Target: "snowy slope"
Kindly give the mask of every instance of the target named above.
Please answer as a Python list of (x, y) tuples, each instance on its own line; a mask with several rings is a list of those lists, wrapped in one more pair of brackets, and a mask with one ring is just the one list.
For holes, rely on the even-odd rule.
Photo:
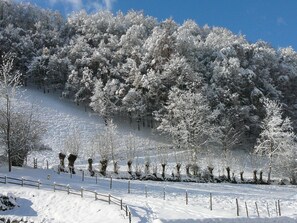
[[(49, 93), (43, 94), (42, 90), (31, 87), (24, 90), (19, 95), (18, 106), (21, 108), (25, 106), (32, 107), (35, 112), (36, 117), (46, 123), (47, 131), (43, 140), (45, 144), (52, 148), (52, 151), (45, 151), (31, 154), (27, 160), (30, 165), (34, 157), (37, 157), (40, 165), (45, 165), (45, 160), (48, 160), (51, 165), (53, 165), (58, 162), (58, 153), (63, 150), (63, 141), (68, 135), (73, 133), (76, 129), (80, 134), (84, 148), (81, 152), (76, 163), (86, 163), (87, 157), (84, 150), (85, 150), (94, 134), (101, 131), (105, 128), (104, 120), (89, 109), (85, 110), (85, 106), (81, 105), (79, 106), (70, 100), (64, 99), (57, 93)], [(122, 117), (117, 117), (114, 122), (118, 125), (118, 133), (119, 139), (123, 139), (131, 133), (140, 140), (149, 140), (151, 144), (158, 142), (167, 142), (154, 134), (150, 128), (145, 128), (141, 127), (141, 131), (138, 131), (136, 123), (132, 123), (132, 126), (127, 119)], [(123, 141), (118, 143), (123, 144)]]
[[(184, 223), (200, 222), (204, 223), (213, 222), (265, 222), (297, 222), (296, 201), (296, 186), (277, 186), (229, 184), (172, 183), (168, 182), (130, 181), (131, 188), (128, 194), (128, 180), (113, 180), (113, 186), (110, 190), (110, 178), (99, 178), (97, 185), (94, 177), (85, 176), (84, 182), (82, 182), (82, 172), (78, 171), (71, 179), (68, 173), (57, 174), (54, 170), (24, 168), (14, 168), (11, 174), (7, 172), (7, 167), (1, 167), (0, 176), (4, 175), (36, 180), (40, 179), (42, 183), (41, 190), (0, 183), (0, 192), (12, 192), (17, 196), (20, 207), (14, 210), (2, 213), (0, 215), (12, 218), (17, 218), (23, 216), (36, 222), (45, 222), (49, 223), (66, 222), (78, 223), (83, 222), (128, 222), (127, 217), (121, 212), (117, 206), (109, 205), (103, 202), (96, 202), (91, 198), (82, 198), (62, 192), (53, 192), (52, 183), (68, 184), (73, 188), (84, 188), (123, 198), (124, 203), (129, 205), (132, 215), (132, 222), (144, 223), (149, 222)], [(26, 90), (20, 101), (19, 106), (34, 104), (34, 109), (38, 111), (38, 118), (47, 122), (48, 130), (43, 141), (54, 150), (31, 154), (29, 158), (29, 164), (33, 157), (37, 157), (39, 161), (39, 167), (45, 167), (45, 159), (49, 160), (50, 165), (55, 165), (58, 161), (57, 155), (62, 145), (62, 138), (66, 137), (74, 128), (79, 128), (85, 143), (89, 140), (90, 135), (96, 131), (101, 131), (104, 127), (104, 121), (90, 111), (85, 112), (84, 108), (64, 99), (60, 99), (57, 94), (44, 94), (39, 90), (31, 88)], [(119, 127), (118, 134), (120, 139), (131, 132), (141, 138), (149, 138), (152, 146), (155, 141), (163, 141), (154, 135), (149, 128), (138, 131), (135, 125), (130, 125), (127, 120), (118, 118), (116, 121)], [(79, 168), (85, 169), (86, 160), (83, 154), (78, 159)], [(275, 204), (280, 199), (282, 211), (282, 217), (277, 216)], [(236, 217), (236, 198), (238, 199), (240, 208), (240, 216)], [(213, 210), (209, 210), (210, 194), (212, 194)], [(245, 201), (248, 207), (249, 218), (246, 217)], [(254, 202), (257, 202), (260, 217), (259, 219)], [(188, 206), (186, 202), (186, 193), (188, 193)], [(122, 168), (121, 175), (126, 169)]]

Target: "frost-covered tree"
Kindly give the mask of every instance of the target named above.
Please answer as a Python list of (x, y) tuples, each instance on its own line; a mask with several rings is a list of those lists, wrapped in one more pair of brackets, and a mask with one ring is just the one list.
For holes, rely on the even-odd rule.
[(115, 109), (115, 106), (113, 102), (111, 102), (111, 101), (104, 89), (103, 83), (101, 80), (97, 80), (95, 83), (94, 91), (93, 92), (93, 96), (91, 97), (91, 101), (90, 105), (94, 111), (98, 112), (100, 115), (106, 118), (106, 117), (110, 117), (113, 113)]
[(16, 92), (17, 88), (20, 84), (21, 73), (17, 71), (14, 71), (14, 59), (10, 55), (6, 55), (1, 57), (2, 63), (0, 67), (0, 96), (2, 101), (1, 112), (4, 119), (2, 125), (1, 124), (3, 141), (5, 145), (5, 150), (7, 154), (8, 160), (9, 172), (11, 171), (12, 161), (12, 156), (13, 150), (12, 145), (12, 140), (11, 140), (13, 133), (12, 123), (13, 117), (12, 115), (13, 111), (13, 102)]
[(107, 121), (107, 123), (106, 128), (104, 133), (105, 141), (106, 139), (107, 148), (110, 154), (112, 162), (113, 162), (113, 169), (114, 173), (118, 173), (119, 166), (118, 165), (118, 154), (117, 129), (117, 125), (115, 124), (114, 123), (112, 119), (111, 119)]
[(73, 173), (75, 173), (74, 168), (74, 163), (78, 156), (81, 151), (82, 147), (81, 137), (80, 133), (78, 129), (74, 129), (74, 131), (68, 135), (68, 137), (64, 139), (64, 154), (69, 154), (68, 157), (68, 163), (69, 171)]
[(172, 138), (177, 146), (182, 147), (186, 149), (190, 149), (197, 150), (202, 149), (207, 143), (212, 136), (215, 129), (211, 123), (213, 116), (213, 112), (211, 111), (206, 99), (200, 92), (196, 93), (192, 93), (188, 91), (182, 91), (177, 88), (173, 88), (169, 93), (168, 106), (165, 107), (166, 112), (162, 115), (160, 115), (160, 125), (157, 129), (169, 134)]
[(296, 144), (295, 141), (296, 137), (293, 131), (292, 124), (289, 118), (287, 117), (283, 119), (282, 114), (282, 108), (279, 102), (274, 101), (272, 100), (266, 99), (263, 101), (266, 115), (261, 125), (262, 132), (261, 132), (254, 151), (257, 154), (266, 156), (268, 159), (268, 182), (270, 182), (272, 169), (273, 167), (278, 170), (283, 169), (280, 173), (281, 175), (284, 170), (287, 174), (287, 169), (293, 168), (291, 170), (293, 174), (290, 176), (294, 176), (296, 171), (296, 153), (295, 148)]

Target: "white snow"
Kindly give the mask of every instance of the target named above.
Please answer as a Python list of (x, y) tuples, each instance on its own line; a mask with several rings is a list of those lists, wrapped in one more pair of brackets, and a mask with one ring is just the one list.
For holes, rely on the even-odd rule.
[[(17, 198), (18, 207), (10, 211), (0, 212), (0, 217), (7, 217), (12, 219), (24, 217), (33, 222), (55, 223), (70, 222), (74, 223), (89, 222), (130, 222), (124, 212), (120, 210), (119, 206), (94, 199), (89, 193), (82, 198), (77, 195), (69, 194), (64, 191), (53, 191), (53, 182), (68, 185), (75, 189), (83, 188), (105, 194), (110, 194), (123, 199), (124, 203), (128, 205), (132, 214), (132, 222), (144, 223), (148, 222), (159, 223), (192, 223), (196, 222), (207, 223), (219, 222), (226, 223), (260, 223), (297, 222), (297, 212), (296, 207), (297, 203), (296, 186), (236, 184), (223, 183), (219, 184), (209, 183), (186, 183), (142, 181), (131, 181), (130, 193), (128, 193), (128, 180), (113, 179), (112, 188), (110, 190), (110, 178), (98, 178), (97, 185), (95, 178), (86, 175), (82, 182), (82, 172), (78, 170), (70, 179), (70, 174), (64, 173), (58, 174), (52, 169), (13, 168), (11, 173), (7, 173), (7, 167), (3, 166), (0, 169), (0, 176), (8, 176), (41, 181), (41, 188), (23, 187), (10, 184), (0, 184), (0, 193), (13, 193)], [(61, 138), (65, 137), (73, 128), (81, 128), (84, 141), (87, 141), (90, 132), (103, 130), (105, 122), (95, 115), (91, 111), (85, 112), (84, 107), (76, 105), (64, 99), (58, 99), (57, 95), (47, 94), (41, 94), (41, 91), (34, 89), (27, 89), (24, 103), (35, 101), (35, 105), (40, 112), (40, 118), (48, 121), (49, 130), (44, 140), (54, 151), (30, 154), (29, 161), (37, 155), (39, 162), (39, 167), (45, 167), (45, 160), (49, 160), (50, 168), (59, 163), (57, 153), (60, 152)], [(153, 135), (149, 128), (139, 132), (136, 126), (130, 126), (128, 121), (124, 119), (118, 119), (119, 131), (119, 137), (127, 135), (131, 132), (139, 137), (148, 138), (152, 140), (163, 141)], [(79, 168), (86, 169), (86, 161), (83, 154), (78, 161)], [(277, 216), (276, 202), (280, 200), (281, 216)], [(236, 199), (238, 199), (240, 208), (239, 210), (240, 216), (236, 217)], [(210, 210), (210, 192), (212, 196), (213, 210)], [(120, 174), (124, 174), (127, 168), (122, 166)], [(248, 208), (249, 218), (246, 214), (245, 201)], [(255, 201), (259, 209), (259, 218), (256, 209)], [(186, 204), (186, 191), (188, 195), (188, 204)], [(267, 210), (268, 205), (269, 215)]]

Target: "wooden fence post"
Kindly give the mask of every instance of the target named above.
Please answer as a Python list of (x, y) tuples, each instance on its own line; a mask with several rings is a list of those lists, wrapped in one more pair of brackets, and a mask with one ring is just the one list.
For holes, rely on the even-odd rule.
[(247, 217), (249, 217), (248, 209), (247, 202), (245, 202), (245, 206), (246, 212)]
[(97, 197), (97, 191), (95, 191), (95, 200), (99, 199)]
[(84, 170), (82, 170), (82, 183), (84, 180)]
[(69, 170), (70, 172), (70, 177), (72, 180), (72, 168), (70, 166)]
[(260, 217), (259, 212), (258, 206), (256, 201), (255, 203), (256, 209), (258, 217)]
[(98, 182), (98, 177), (96, 173), (95, 175), (96, 181), (96, 185)]
[(130, 194), (131, 190), (131, 185), (129, 184), (131, 184), (129, 179), (128, 184), (128, 194)]
[(126, 214), (127, 217), (128, 215), (128, 208), (127, 204), (125, 208)]
[(24, 184), (24, 180), (22, 176), (21, 181), (21, 185), (23, 188)]
[(109, 193), (108, 198), (108, 203), (111, 204), (111, 195)]
[(281, 215), (281, 209), (280, 204), (280, 200), (278, 200), (278, 211), (280, 217)]
[(112, 175), (110, 178), (110, 189), (112, 189)]
[(67, 193), (69, 196), (70, 192), (70, 187), (68, 183), (67, 188)]
[(131, 219), (132, 221), (131, 216), (131, 212), (129, 210), (129, 223), (131, 223)]
[(210, 209), (212, 212), (213, 208), (212, 195), (212, 193), (210, 193)]
[(270, 215), (269, 206), (267, 202), (267, 209), (268, 217), (270, 217)]
[(53, 187), (55, 193), (56, 190), (56, 183), (54, 181)]
[(186, 189), (186, 205), (188, 205), (188, 193)]
[(123, 210), (123, 202), (121, 198), (120, 203), (121, 210)]
[(40, 189), (40, 183), (41, 185), (40, 180), (40, 179), (38, 179), (38, 189)]
[(147, 192), (147, 185), (145, 185), (145, 193), (146, 199), (148, 195)]
[(278, 212), (277, 201), (275, 201), (275, 206), (276, 216), (278, 216)]
[(49, 164), (47, 159), (46, 162), (47, 169), (49, 169)]
[(236, 197), (236, 204), (237, 216), (239, 216), (239, 208), (238, 199)]
[(5, 180), (4, 183), (7, 184), (7, 176), (5, 176), (4, 179)]
[(81, 188), (81, 196), (83, 199), (83, 190), (84, 190), (82, 186)]

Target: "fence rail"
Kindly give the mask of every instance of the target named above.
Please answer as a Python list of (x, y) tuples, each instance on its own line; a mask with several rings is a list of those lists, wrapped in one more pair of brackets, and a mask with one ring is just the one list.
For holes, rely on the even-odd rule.
[[(122, 203), (122, 199), (116, 197), (109, 194), (105, 194), (99, 193), (96, 191), (89, 190), (82, 187), (80, 189), (76, 189), (72, 188), (68, 185), (60, 184), (54, 182), (52, 185), (47, 184), (47, 185), (52, 186), (54, 192), (57, 191), (67, 192), (69, 194), (78, 195), (82, 197), (84, 197), (84, 192), (90, 193), (94, 195), (94, 199), (102, 201), (107, 202), (110, 204), (112, 203), (116, 205), (120, 206), (121, 210), (123, 210), (123, 206), (125, 205), (126, 207), (126, 215), (129, 219), (129, 223), (131, 223), (131, 214), (130, 210), (127, 205)], [(12, 177), (4, 176), (0, 176), (0, 183), (3, 184), (12, 184), (22, 186), (30, 186), (35, 187), (39, 189), (42, 184), (40, 181), (33, 180), (21, 178), (22, 179)]]

